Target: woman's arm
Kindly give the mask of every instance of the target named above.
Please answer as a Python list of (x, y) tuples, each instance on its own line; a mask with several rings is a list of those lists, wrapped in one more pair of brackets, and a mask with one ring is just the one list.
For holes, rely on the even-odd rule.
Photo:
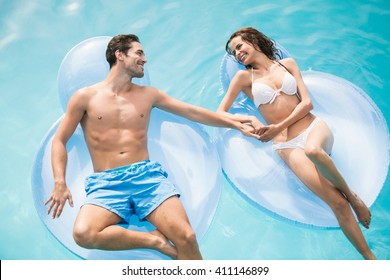
[(264, 142), (270, 141), (279, 133), (287, 128), (294, 123), (306, 116), (313, 108), (309, 93), (305, 85), (299, 68), (297, 64), (293, 58), (287, 58), (280, 61), (288, 70), (292, 74), (295, 79), (297, 83), (297, 87), (300, 97), (300, 101), (288, 117), (283, 120), (282, 122), (264, 127), (259, 133), (261, 135), (260, 140)]
[(244, 123), (249, 123), (257, 130), (264, 125), (254, 116), (242, 115), (238, 115), (232, 114), (228, 112), (234, 101), (237, 97), (240, 91), (244, 91), (244, 89), (251, 86), (251, 80), (249, 76), (249, 72), (247, 71), (240, 70), (233, 78), (230, 84), (226, 94), (222, 100), (217, 110), (217, 113), (225, 116), (233, 120), (238, 121)]
[(299, 68), (297, 64), (293, 58), (287, 58), (280, 61), (290, 72), (294, 77), (297, 83), (298, 92), (301, 100), (288, 117), (283, 121), (280, 124), (284, 130), (292, 124), (306, 116), (313, 108), (309, 93), (304, 82)]

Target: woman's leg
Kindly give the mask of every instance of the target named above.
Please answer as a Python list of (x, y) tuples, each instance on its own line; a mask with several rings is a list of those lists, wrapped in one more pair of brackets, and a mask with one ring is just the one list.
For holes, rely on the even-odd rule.
[(308, 136), (304, 151), (307, 156), (315, 165), (321, 174), (342, 192), (350, 203), (356, 214), (360, 222), (368, 229), (371, 219), (371, 214), (368, 208), (360, 198), (353, 192), (351, 190), (341, 174), (336, 167), (333, 161), (329, 155), (333, 145), (333, 135), (327, 124), (321, 120), (313, 127)]
[(320, 174), (314, 163), (308, 158), (303, 150), (299, 149), (284, 149), (279, 151), (280, 156), (304, 184), (328, 204), (335, 214), (341, 228), (346, 236), (355, 247), (362, 255), (366, 259), (375, 259), (375, 257), (369, 248), (360, 228), (355, 218), (347, 200), (343, 194), (336, 188), (332, 182)]

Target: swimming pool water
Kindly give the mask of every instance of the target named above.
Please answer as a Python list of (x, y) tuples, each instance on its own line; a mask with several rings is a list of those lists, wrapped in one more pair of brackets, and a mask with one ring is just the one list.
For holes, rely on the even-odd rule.
[[(369, 1), (306, 1), (221, 1), (136, 1), (50, 0), (17, 1), (0, 1), (0, 98), (1, 144), (0, 152), (1, 198), (0, 259), (78, 259), (56, 240), (40, 221), (33, 204), (30, 179), (34, 156), (45, 133), (62, 114), (57, 87), (57, 71), (64, 56), (76, 44), (90, 37), (105, 35), (111, 36), (121, 33), (138, 33), (146, 52), (152, 85), (159, 87), (178, 99), (216, 111), (222, 97), (219, 81), (219, 69), (226, 41), (232, 32), (243, 26), (255, 26), (287, 48), (303, 70), (312, 69), (337, 75), (352, 82), (364, 90), (379, 107), (388, 123), (390, 119), (389, 97), (390, 83), (389, 43), (390, 31), (387, 25), (390, 19), (390, 4), (387, 0)], [(207, 234), (199, 243), (205, 259), (360, 259), (359, 255), (340, 230), (328, 230), (310, 229), (277, 220), (246, 201), (224, 180), (222, 194), (215, 218)], [(379, 259), (390, 259), (390, 183), (387, 179), (379, 196), (371, 209), (373, 218), (370, 230), (362, 229), (370, 245)]]

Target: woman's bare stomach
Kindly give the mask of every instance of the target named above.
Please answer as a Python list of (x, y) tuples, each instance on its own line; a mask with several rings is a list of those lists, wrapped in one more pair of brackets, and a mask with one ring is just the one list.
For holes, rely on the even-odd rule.
[(273, 139), (273, 143), (275, 144), (288, 141), (296, 137), (305, 131), (316, 117), (313, 114), (309, 113), (304, 117), (291, 125), (277, 136)]

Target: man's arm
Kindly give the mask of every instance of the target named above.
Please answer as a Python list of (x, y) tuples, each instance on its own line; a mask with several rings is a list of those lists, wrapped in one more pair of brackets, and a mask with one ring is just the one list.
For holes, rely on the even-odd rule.
[(194, 121), (202, 123), (207, 125), (219, 127), (227, 127), (236, 129), (242, 132), (244, 135), (259, 138), (253, 131), (253, 127), (239, 121), (230, 118), (221, 114), (218, 114), (207, 109), (197, 106), (189, 104), (173, 98), (168, 95), (160, 90), (156, 89), (157, 91), (157, 97), (154, 106), (163, 110), (176, 114)]
[(51, 152), (52, 167), (54, 179), (54, 188), (52, 193), (48, 200), (44, 203), (46, 205), (50, 203), (48, 210), (48, 215), (53, 209), (52, 216), (54, 218), (58, 218), (61, 214), (67, 199), (71, 207), (73, 207), (73, 200), (69, 189), (66, 184), (65, 177), (66, 171), (67, 157), (66, 144), (70, 137), (71, 137), (84, 114), (85, 110), (83, 99), (85, 99), (85, 94), (78, 90), (71, 98), (68, 104), (67, 110), (56, 132), (52, 142), (52, 154)]

